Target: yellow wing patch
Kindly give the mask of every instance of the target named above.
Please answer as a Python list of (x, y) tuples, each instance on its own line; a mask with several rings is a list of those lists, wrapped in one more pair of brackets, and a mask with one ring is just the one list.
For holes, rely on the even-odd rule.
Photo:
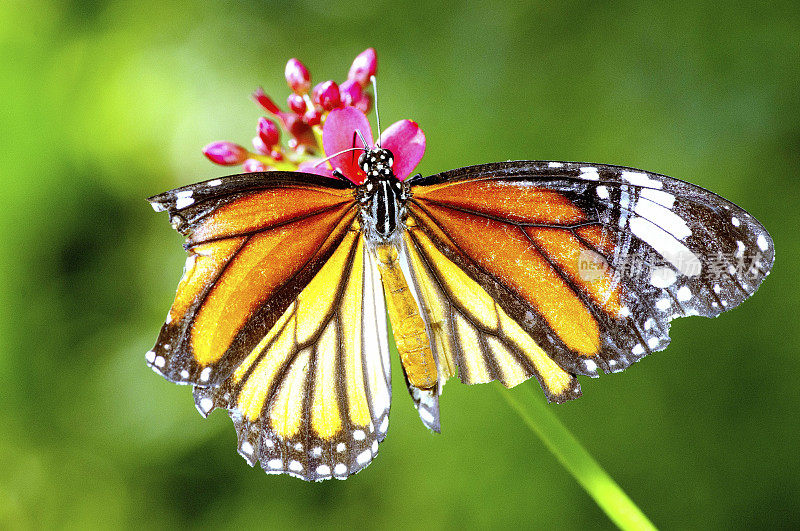
[(553, 361), (528, 333), (503, 310), (482, 287), (442, 253), (425, 233), (411, 223), (404, 237), (415, 282), (433, 337), (431, 343), (437, 354), (441, 372), (444, 378), (458, 374), (462, 381), (469, 384), (499, 380), (508, 387), (512, 387), (536, 374), (549, 400), (562, 401), (580, 393), (576, 378)]

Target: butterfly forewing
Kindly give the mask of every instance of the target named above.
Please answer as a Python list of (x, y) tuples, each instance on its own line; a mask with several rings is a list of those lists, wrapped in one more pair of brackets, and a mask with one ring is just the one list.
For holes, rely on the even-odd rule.
[(174, 227), (187, 237), (188, 258), (174, 301), (155, 347), (148, 355), (148, 363), (169, 379), (176, 382), (212, 385), (222, 382), (266, 332), (322, 266), (347, 233), (357, 214), (351, 191), (343, 184), (317, 177), (302, 178), (287, 172), (279, 175), (249, 174), (211, 181), (171, 191), (149, 199), (157, 210), (168, 210)]
[(520, 161), (470, 167), (413, 181), (405, 241), (420, 293), (439, 338), (432, 342), (447, 374), (457, 374), (468, 384), (497, 379), (510, 386), (535, 373), (549, 399), (558, 401), (579, 396), (579, 389), (568, 372), (596, 376), (598, 367), (607, 372), (621, 370), (649, 352), (667, 347), (669, 320), (682, 315), (715, 316), (751, 295), (769, 271), (774, 257), (771, 239), (765, 229), (743, 210), (705, 189), (668, 177), (623, 167), (569, 163)]

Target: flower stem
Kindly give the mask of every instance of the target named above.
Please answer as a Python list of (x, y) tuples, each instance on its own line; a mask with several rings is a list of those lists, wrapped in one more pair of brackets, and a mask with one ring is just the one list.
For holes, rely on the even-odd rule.
[[(656, 528), (620, 487), (604, 470), (544, 403), (532, 393), (528, 386), (520, 386), (513, 392), (502, 388), (501, 394), (550, 451), (594, 500), (597, 504), (616, 525), (625, 530), (651, 530)], [(519, 397), (520, 393), (528, 394), (522, 402)]]

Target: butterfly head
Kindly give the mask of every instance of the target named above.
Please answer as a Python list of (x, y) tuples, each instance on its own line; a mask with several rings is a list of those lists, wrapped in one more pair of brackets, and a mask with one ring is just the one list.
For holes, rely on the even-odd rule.
[(394, 156), (390, 150), (376, 147), (361, 154), (358, 161), (359, 166), (367, 175), (367, 180), (373, 180), (388, 179), (394, 175), (392, 169)]

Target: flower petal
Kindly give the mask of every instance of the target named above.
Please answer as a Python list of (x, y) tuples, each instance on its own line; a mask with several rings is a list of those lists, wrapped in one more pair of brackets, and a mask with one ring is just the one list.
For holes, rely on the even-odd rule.
[[(328, 115), (323, 126), (323, 145), (326, 156), (355, 147), (362, 147), (362, 143), (355, 131), (359, 130), (372, 148), (373, 139), (370, 125), (365, 115), (353, 107), (345, 107), (332, 110)], [(356, 184), (360, 184), (365, 181), (366, 175), (358, 166), (359, 151), (350, 151), (332, 158), (330, 162), (333, 168), (338, 168), (342, 174)]]
[(297, 171), (319, 175), (333, 178), (333, 173), (327, 163), (318, 164), (321, 159), (310, 159), (312, 160), (305, 161), (299, 164)]
[(393, 172), (401, 181), (408, 177), (424, 155), (426, 142), (425, 135), (417, 123), (411, 120), (405, 119), (395, 123), (382, 132), (379, 144), (382, 148), (390, 150), (394, 154)]

